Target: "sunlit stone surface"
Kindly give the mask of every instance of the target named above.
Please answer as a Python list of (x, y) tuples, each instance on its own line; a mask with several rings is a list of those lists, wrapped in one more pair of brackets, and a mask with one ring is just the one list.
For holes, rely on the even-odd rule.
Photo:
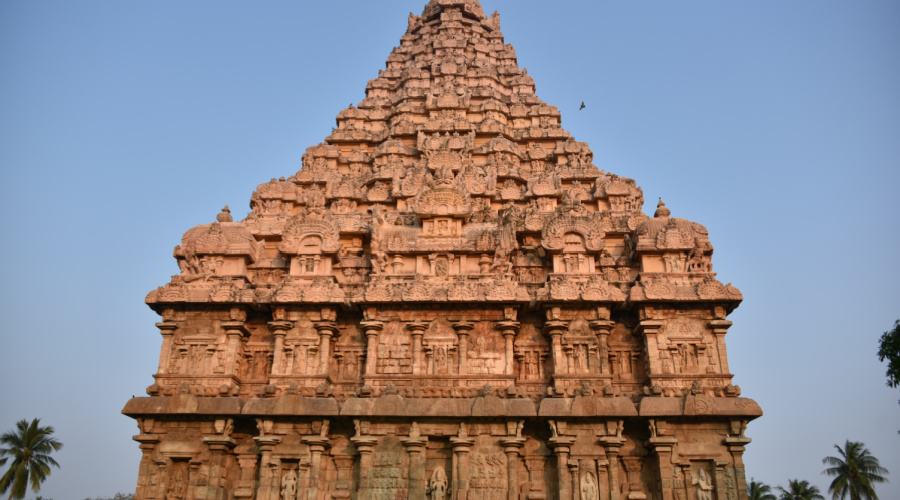
[(596, 168), (590, 148), (561, 129), (559, 111), (536, 97), (533, 78), (518, 67), (514, 47), (504, 44), (497, 13), (487, 18), (477, 0), (434, 0), (416, 17), (359, 104), (340, 112), (333, 135), (307, 150), (299, 173), (261, 184), (251, 197), (252, 214), (236, 223), (226, 208), (213, 222), (190, 229), (173, 252), (182, 272), (145, 299), (161, 316), (162, 346), (158, 371), (146, 397), (132, 399), (122, 412), (138, 420), (142, 453), (136, 499), (410, 500), (741, 500), (747, 497), (742, 459), (746, 424), (762, 411), (731, 382), (726, 349), (727, 315), (743, 298), (735, 287), (717, 282), (711, 261), (713, 250), (703, 225), (673, 217), (661, 202), (652, 218), (643, 213), (643, 193), (634, 181)]

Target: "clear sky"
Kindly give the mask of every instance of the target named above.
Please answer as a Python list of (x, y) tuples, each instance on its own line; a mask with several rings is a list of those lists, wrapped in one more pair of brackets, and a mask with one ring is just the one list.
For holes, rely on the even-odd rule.
[[(894, 0), (590, 1), (482, 0), (485, 11), (500, 10), (503, 32), (536, 83), (539, 97), (562, 111), (564, 128), (593, 147), (597, 167), (638, 180), (651, 215), (660, 196), (675, 216), (706, 224), (715, 247), (714, 270), (745, 293), (727, 338), (734, 382), (767, 413), (748, 427), (747, 475), (776, 486), (798, 477), (827, 490), (821, 459), (847, 439), (864, 442), (890, 471), (892, 483), (878, 488), (882, 500), (900, 497), (900, 390), (885, 387), (884, 366), (876, 360), (877, 338), (900, 317), (900, 205), (900, 3)], [(189, 227), (211, 221), (226, 203), (240, 220), (258, 183), (297, 172), (304, 150), (326, 138), (340, 109), (363, 99), (366, 82), (375, 76), (405, 30), (409, 11), (419, 14), (427, 0), (301, 2), (217, 0), (134, 2), (115, 0), (0, 0), (0, 244), (2, 336), (0, 432), (10, 430), (18, 419), (40, 417), (66, 445), (42, 494), (57, 500), (73, 500), (134, 490), (140, 455), (133, 421), (119, 413), (125, 402), (153, 383), (161, 340), (143, 297), (179, 271), (171, 251)]]

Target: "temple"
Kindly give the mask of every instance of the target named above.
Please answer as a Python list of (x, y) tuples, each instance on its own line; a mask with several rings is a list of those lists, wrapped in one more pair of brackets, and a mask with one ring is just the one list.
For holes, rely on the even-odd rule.
[(590, 148), (560, 127), (560, 112), (537, 97), (533, 78), (518, 66), (514, 48), (504, 43), (498, 13), (486, 17), (478, 0), (431, 0), (420, 15), (410, 15), (408, 29), (376, 78), (368, 82), (365, 99), (339, 113), (333, 134), (306, 151), (297, 174), (260, 184), (250, 199), (251, 214), (235, 223), (227, 207), (212, 222), (189, 229), (173, 252), (181, 273), (147, 296), (146, 303), (161, 316), (162, 354), (148, 396), (130, 399), (122, 412), (138, 421), (141, 458), (135, 499), (387, 500), (746, 500), (743, 459), (746, 424), (763, 412), (732, 383), (725, 342), (729, 313), (743, 300), (740, 291), (715, 279), (709, 235), (703, 225), (674, 217), (661, 201), (651, 218), (643, 213), (643, 193), (633, 180), (597, 169)]

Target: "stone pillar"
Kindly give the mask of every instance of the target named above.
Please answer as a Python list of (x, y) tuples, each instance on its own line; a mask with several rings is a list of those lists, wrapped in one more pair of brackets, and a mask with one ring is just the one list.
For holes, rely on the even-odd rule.
[(600, 438), (600, 443), (605, 449), (608, 461), (608, 465), (607, 470), (608, 474), (609, 496), (609, 500), (620, 500), (620, 490), (618, 482), (618, 455), (620, 448), (625, 444), (625, 439), (617, 436), (604, 436)]
[[(677, 444), (677, 439), (672, 436), (658, 436), (656, 431), (651, 430), (651, 437), (649, 440), (649, 446), (653, 451), (657, 462), (656, 464), (660, 475), (659, 480), (661, 495), (661, 500), (674, 500), (674, 468), (671, 461), (673, 448)], [(651, 429), (658, 427), (661, 423), (657, 422), (652, 425)]]
[(286, 321), (274, 321), (268, 323), (269, 328), (275, 337), (275, 350), (273, 360), (272, 374), (275, 375), (288, 375), (281, 370), (284, 363), (284, 339), (287, 334), (287, 331), (294, 325), (290, 322)]
[(357, 436), (350, 439), (357, 449), (359, 456), (359, 473), (358, 500), (370, 500), (370, 472), (372, 468), (372, 461), (374, 449), (378, 442), (377, 438), (369, 436)]
[(608, 338), (614, 323), (613, 321), (605, 320), (591, 321), (591, 326), (598, 338), (599, 353), (598, 354), (600, 362), (600, 373), (603, 375), (611, 375), (609, 362)]
[(558, 500), (572, 500), (572, 485), (571, 476), (568, 470), (568, 466), (569, 454), (571, 446), (575, 441), (575, 437), (563, 436), (557, 436), (549, 439), (548, 444), (553, 449), (557, 459), (558, 483)]
[(503, 321), (497, 324), (505, 340), (505, 367), (504, 372), (506, 375), (510, 375), (514, 374), (513, 364), (514, 358), (514, 340), (519, 328), (520, 323), (516, 321)]
[(364, 373), (364, 383), (369, 384), (369, 378), (377, 374), (377, 359), (378, 337), (384, 326), (383, 322), (379, 321), (363, 321), (361, 324), (367, 341), (366, 346), (366, 361)]
[(735, 437), (730, 436), (725, 438), (724, 442), (733, 458), (734, 476), (737, 492), (737, 499), (743, 500), (748, 498), (747, 484), (746, 480), (745, 469), (742, 458), (746, 445), (750, 443), (752, 439), (741, 436)]
[(410, 437), (401, 439), (401, 443), (405, 447), (409, 457), (408, 496), (408, 500), (425, 500), (427, 481), (425, 474), (426, 465), (425, 462), (425, 451), (427, 443), (427, 437), (423, 437), (415, 435), (411, 435)]
[(507, 495), (507, 500), (518, 500), (518, 487), (519, 483), (518, 474), (518, 466), (520, 451), (526, 442), (525, 438), (515, 437), (500, 439), (500, 444), (504, 447), (504, 451), (507, 457), (508, 490)]
[(419, 322), (408, 323), (407, 327), (412, 335), (413, 345), (413, 355), (412, 364), (413, 374), (423, 374), (424, 370), (422, 364), (423, 353), (422, 338), (426, 329), (428, 328), (428, 323)]
[(720, 373), (726, 374), (730, 373), (727, 356), (727, 352), (725, 340), (725, 336), (728, 329), (732, 326), (733, 322), (725, 320), (712, 320), (708, 325), (715, 337)]
[(227, 485), (224, 479), (226, 466), (226, 462), (229, 452), (237, 446), (237, 441), (228, 436), (221, 435), (204, 437), (203, 440), (208, 446), (211, 454), (210, 465), (209, 479), (206, 496), (202, 497), (207, 500), (225, 500), (227, 497)]
[(579, 469), (579, 462), (576, 460), (568, 460), (568, 466), (571, 479), (570, 479), (572, 487), (572, 500), (587, 500), (581, 498), (580, 484), (578, 475)]
[(271, 454), (274, 448), (282, 439), (274, 436), (258, 436), (253, 438), (259, 449), (260, 458), (259, 461), (259, 478), (256, 496), (257, 500), (267, 500), (275, 497), (278, 493), (278, 481), (280, 478), (274, 476), (271, 465), (272, 461)]
[(545, 491), (544, 466), (544, 458), (540, 456), (532, 456), (526, 458), (525, 463), (529, 474), (530, 490), (525, 500), (545, 500), (547, 496)]
[(567, 374), (567, 365), (562, 348), (561, 337), (565, 332), (568, 325), (566, 321), (552, 320), (545, 322), (544, 331), (551, 336), (551, 353), (553, 361), (553, 375)]
[(648, 320), (641, 320), (635, 333), (644, 336), (644, 346), (648, 359), (648, 371), (651, 376), (659, 375), (663, 373), (661, 361), (658, 350), (657, 335), (664, 322), (659, 320)]
[(321, 462), (322, 455), (325, 450), (331, 447), (330, 439), (324, 436), (307, 436), (300, 439), (301, 441), (309, 446), (310, 454), (310, 473), (309, 486), (307, 490), (307, 500), (318, 500), (318, 489), (319, 485), (323, 480)]
[(331, 342), (333, 337), (338, 333), (338, 329), (333, 321), (320, 321), (313, 324), (319, 335), (319, 362), (318, 373), (321, 375), (327, 375), (329, 362), (331, 355)]
[(158, 374), (168, 374), (168, 370), (170, 363), (172, 346), (173, 342), (174, 334), (178, 327), (178, 323), (167, 321), (156, 323), (157, 329), (158, 327), (163, 338), (160, 360), (158, 370)]
[(225, 375), (235, 377), (240, 376), (236, 372), (237, 362), (239, 355), (241, 342), (245, 336), (249, 336), (250, 332), (246, 327), (244, 321), (230, 321), (222, 323), (222, 327), (225, 331), (227, 337), (226, 358), (226, 364)]
[(139, 447), (142, 453), (142, 456), (139, 468), (139, 476), (135, 496), (135, 500), (144, 500), (149, 497), (152, 498), (154, 492), (150, 492), (151, 485), (149, 483), (150, 468), (152, 460), (152, 456), (160, 439), (160, 435), (144, 434), (142, 430), (142, 434), (133, 436), (133, 440), (140, 443)]
[(453, 327), (458, 337), (458, 375), (465, 375), (467, 372), (468, 337), (471, 331), (474, 327), (473, 323), (462, 321), (453, 323)]
[(451, 482), (452, 489), (451, 500), (466, 500), (468, 491), (468, 483), (470, 475), (469, 458), (469, 454), (475, 442), (474, 439), (463, 437), (451, 437), (450, 440), (454, 454), (453, 461), (453, 468)]

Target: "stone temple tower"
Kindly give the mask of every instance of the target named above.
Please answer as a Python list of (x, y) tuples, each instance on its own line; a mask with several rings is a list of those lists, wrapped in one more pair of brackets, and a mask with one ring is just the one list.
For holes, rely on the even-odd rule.
[(130, 400), (122, 412), (138, 420), (141, 456), (136, 499), (383, 500), (746, 500), (743, 458), (746, 422), (763, 414), (754, 400), (742, 398), (729, 370), (725, 338), (731, 322), (725, 318), (743, 299), (737, 288), (717, 281), (711, 262), (713, 250), (703, 225), (674, 217), (661, 202), (651, 218), (643, 213), (643, 193), (633, 180), (598, 169), (589, 148), (561, 128), (559, 111), (537, 97), (533, 78), (519, 68), (513, 47), (504, 43), (498, 15), (486, 16), (477, 0), (431, 0), (420, 15), (410, 15), (408, 29), (360, 103), (340, 111), (334, 133), (305, 152), (298, 173), (260, 184), (250, 199), (251, 215), (235, 223), (227, 208), (212, 222), (189, 229), (173, 252), (181, 272), (145, 298), (160, 316), (161, 356), (148, 396)]

